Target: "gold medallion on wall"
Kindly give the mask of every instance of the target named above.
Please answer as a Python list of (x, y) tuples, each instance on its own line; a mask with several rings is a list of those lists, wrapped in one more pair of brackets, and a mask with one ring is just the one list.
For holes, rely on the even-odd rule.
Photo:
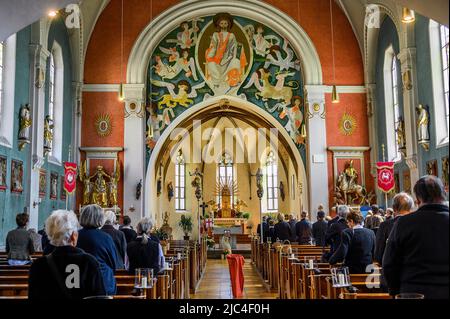
[(352, 115), (348, 113), (344, 113), (339, 123), (339, 129), (342, 135), (349, 136), (353, 134), (357, 127), (357, 123), (355, 117)]
[(111, 116), (108, 114), (101, 114), (96, 117), (95, 124), (96, 132), (98, 136), (102, 137), (106, 137), (110, 135), (112, 131)]

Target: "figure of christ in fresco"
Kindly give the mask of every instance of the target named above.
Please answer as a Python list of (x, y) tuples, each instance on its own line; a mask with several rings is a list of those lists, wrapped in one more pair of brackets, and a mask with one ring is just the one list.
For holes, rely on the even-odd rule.
[(233, 18), (227, 13), (219, 13), (212, 19), (217, 31), (213, 33), (209, 47), (205, 52), (206, 64), (206, 79), (212, 83), (214, 92), (218, 95), (229, 93), (230, 89), (237, 88), (241, 83), (247, 61), (243, 48), (240, 54), (240, 58), (237, 58), (238, 50), (238, 43), (235, 36), (231, 31), (233, 24)]

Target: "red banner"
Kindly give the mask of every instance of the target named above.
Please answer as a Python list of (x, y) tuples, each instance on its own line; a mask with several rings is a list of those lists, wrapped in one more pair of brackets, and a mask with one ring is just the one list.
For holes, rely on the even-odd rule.
[(378, 188), (382, 191), (386, 193), (388, 193), (395, 189), (394, 166), (395, 162), (377, 162), (377, 180)]
[(75, 191), (76, 187), (77, 168), (77, 164), (75, 163), (65, 162), (64, 164), (65, 172), (64, 185), (64, 189), (68, 194), (72, 194)]

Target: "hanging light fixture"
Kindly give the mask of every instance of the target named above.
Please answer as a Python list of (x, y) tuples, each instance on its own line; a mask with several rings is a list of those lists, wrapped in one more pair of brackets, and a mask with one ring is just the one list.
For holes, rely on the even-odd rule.
[(402, 22), (405, 23), (411, 23), (415, 21), (415, 12), (412, 10), (408, 8), (404, 7), (402, 13)]
[(123, 37), (123, 12), (124, 8), (123, 4), (123, 0), (121, 0), (121, 45), (120, 43), (121, 48), (120, 67), (120, 77), (119, 96), (119, 101), (124, 101), (123, 80), (123, 53), (124, 49), (123, 48), (124, 44)]
[(332, 53), (333, 73), (333, 80), (332, 93), (331, 100), (333, 104), (339, 103), (339, 96), (337, 92), (335, 73), (335, 59), (334, 40), (334, 34), (333, 19), (332, 0), (330, 0), (330, 10), (331, 30), (331, 39)]

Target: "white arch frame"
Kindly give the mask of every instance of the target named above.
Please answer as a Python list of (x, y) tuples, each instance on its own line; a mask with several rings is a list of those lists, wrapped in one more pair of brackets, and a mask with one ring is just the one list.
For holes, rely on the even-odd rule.
[[(271, 121), (280, 134), (288, 141), (288, 145), (293, 151), (294, 156), (298, 166), (298, 180), (307, 182), (306, 168), (301, 157), (288, 133), (278, 121), (273, 121), (273, 116), (258, 106), (254, 104), (236, 97), (230, 96), (218, 96), (197, 104), (191, 107), (176, 118), (165, 130), (158, 140), (154, 148), (147, 167), (147, 171), (145, 180), (144, 195), (144, 215), (155, 218), (156, 214), (156, 200), (154, 200), (156, 195), (156, 186), (150, 181), (154, 181), (157, 173), (156, 162), (158, 155), (163, 149), (164, 142), (169, 138), (172, 130), (185, 120), (191, 117), (201, 111), (205, 111), (206, 108), (217, 105), (224, 98), (228, 99), (232, 105), (246, 110), (266, 120)], [(301, 201), (304, 207), (308, 207), (309, 199), (308, 189), (303, 191)], [(149, 215), (151, 211), (152, 216)]]
[(312, 41), (304, 30), (289, 16), (270, 5), (258, 0), (211, 0), (207, 1), (195, 0), (188, 0), (172, 7), (157, 17), (145, 28), (136, 41), (131, 52), (127, 69), (127, 84), (139, 84), (146, 83), (148, 65), (150, 61), (152, 52), (164, 37), (184, 21), (192, 19), (195, 17), (210, 15), (221, 12), (227, 12), (231, 14), (249, 18), (258, 21), (276, 31), (288, 40), (294, 50), (301, 58), (305, 85), (322, 85), (322, 71), (319, 56)]
[[(320, 87), (323, 83), (321, 63), (317, 52), (313, 43), (305, 31), (291, 17), (280, 10), (268, 4), (258, 0), (211, 0), (207, 1), (195, 0), (188, 0), (180, 3), (163, 12), (150, 23), (141, 33), (135, 43), (130, 54), (127, 67), (127, 83), (125, 91), (126, 109), (129, 103), (139, 101), (138, 105), (144, 103), (146, 94), (145, 90), (147, 79), (147, 73), (152, 53), (156, 47), (168, 33), (177, 28), (183, 21), (190, 20), (196, 17), (211, 15), (221, 12), (225, 12), (255, 20), (269, 27), (288, 40), (291, 46), (302, 61), (302, 74), (305, 86)], [(233, 105), (242, 107), (251, 110), (274, 123), (276, 127), (284, 135), (296, 157), (299, 172), (298, 181), (302, 181), (303, 185), (311, 184), (306, 177), (305, 166), (294, 143), (285, 130), (271, 115), (251, 103), (232, 97), (225, 97), (236, 102)], [(125, 147), (139, 153), (135, 139), (137, 130), (141, 136), (145, 126), (145, 118), (135, 119), (131, 118), (125, 119), (125, 135), (130, 137), (129, 141), (125, 138)], [(166, 129), (165, 133), (169, 132), (183, 120), (187, 118), (197, 111), (213, 104), (225, 96), (220, 96), (196, 105), (184, 112)], [(143, 189), (144, 201), (141, 205), (141, 215), (149, 215), (149, 211), (155, 214), (155, 202), (150, 200), (149, 195), (155, 192), (153, 183), (146, 182)], [(163, 134), (154, 148), (146, 174), (145, 181), (152, 181), (155, 175), (154, 162), (168, 134)], [(133, 172), (129, 171), (130, 178), (139, 176), (140, 172), (145, 172), (145, 162), (137, 164), (134, 155), (132, 167)], [(302, 207), (309, 207), (309, 192), (304, 190), (299, 199)], [(134, 199), (126, 197), (124, 201), (125, 205), (134, 203)], [(138, 161), (144, 161), (145, 156), (139, 156)], [(127, 166), (127, 157), (125, 153), (125, 166)], [(132, 141), (130, 136), (134, 136)], [(143, 140), (141, 145), (145, 144)]]
[(15, 33), (4, 41), (3, 52), (3, 87), (1, 99), (0, 118), (0, 145), (5, 147), (12, 148), (13, 144), (14, 120), (15, 83), (16, 65), (16, 41), (17, 37)]

